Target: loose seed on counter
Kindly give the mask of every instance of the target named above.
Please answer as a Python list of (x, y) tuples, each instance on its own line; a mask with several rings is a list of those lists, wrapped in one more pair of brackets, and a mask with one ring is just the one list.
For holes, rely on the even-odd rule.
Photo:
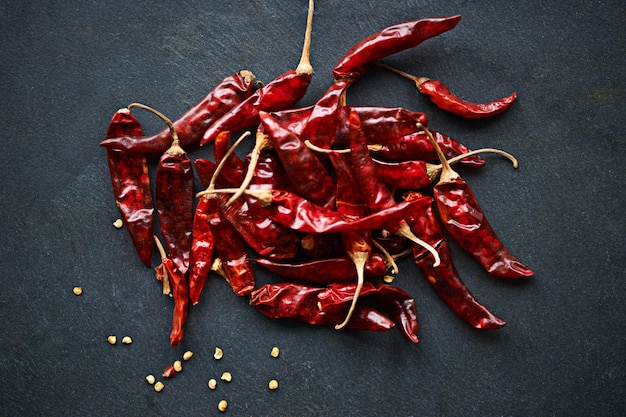
[(119, 229), (123, 227), (123, 220), (121, 219), (117, 219), (113, 224), (115, 228)]
[(128, 336), (124, 336), (122, 340), (122, 343), (126, 345), (132, 344), (132, 338)]
[(278, 385), (279, 385), (277, 380), (273, 379), (271, 381), (270, 379), (268, 386), (270, 390), (274, 390), (278, 389)]
[(83, 292), (83, 288), (78, 286), (73, 288), (73, 292), (76, 296), (80, 296)]
[(228, 406), (228, 404), (226, 400), (222, 400), (218, 403), (218, 407), (217, 407), (220, 412), (225, 412)]
[(280, 352), (279, 348), (277, 347), (273, 347), (270, 353), (271, 356), (275, 358), (279, 356)]
[(190, 360), (193, 355), (193, 352), (191, 351), (185, 351), (183, 355), (183, 360), (186, 361)]
[(115, 335), (112, 335), (108, 336), (107, 340), (109, 344), (114, 345), (117, 343), (117, 337)]
[(208, 381), (208, 388), (212, 390), (215, 390), (217, 385), (217, 381), (213, 378)]
[(231, 382), (232, 380), (232, 376), (230, 372), (224, 372), (221, 377), (221, 381), (222, 380), (226, 382)]
[(157, 392), (159, 392), (163, 390), (164, 386), (164, 384), (160, 381), (159, 381), (154, 384), (154, 390)]
[(146, 376), (146, 381), (151, 385), (153, 385), (154, 384), (156, 380), (154, 375), (151, 374)]
[(395, 279), (396, 278), (390, 275), (386, 275), (383, 277), (383, 281), (388, 284), (392, 283)]
[(182, 362), (178, 360), (173, 363), (173, 367), (176, 372), (181, 372), (182, 370)]
[(216, 346), (214, 354), (214, 358), (217, 360), (221, 359), (223, 356), (223, 352), (221, 348), (217, 347)]

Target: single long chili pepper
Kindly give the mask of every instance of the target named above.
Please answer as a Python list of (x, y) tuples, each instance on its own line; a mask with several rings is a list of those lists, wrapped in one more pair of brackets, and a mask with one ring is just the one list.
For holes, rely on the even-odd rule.
[[(212, 89), (209, 93), (174, 122), (174, 127), (179, 137), (180, 145), (184, 147), (190, 147), (198, 145), (206, 129), (227, 112), (249, 97), (253, 93), (256, 77), (249, 71), (243, 70), (225, 78)], [(122, 149), (145, 154), (160, 154), (167, 150), (171, 144), (170, 130), (166, 128), (157, 134), (148, 136), (120, 134), (109, 138), (100, 144), (108, 148)]]
[(334, 181), (330, 174), (314, 152), (305, 145), (296, 135), (281, 127), (269, 113), (261, 112), (260, 116), (268, 138), (281, 161), (287, 176), (298, 194), (316, 204), (326, 207), (335, 207)]
[(188, 270), (192, 236), (193, 222), (193, 192), (194, 180), (191, 160), (186, 152), (180, 146), (177, 134), (171, 121), (165, 116), (151, 107), (138, 103), (133, 103), (128, 106), (129, 109), (137, 107), (147, 110), (158, 116), (168, 124), (172, 140), (170, 148), (164, 152), (159, 161), (156, 173), (155, 193), (161, 233), (171, 259), (182, 274), (186, 274)]
[[(107, 159), (115, 199), (138, 256), (143, 264), (150, 268), (154, 245), (153, 235), (154, 205), (152, 200), (150, 180), (148, 172), (148, 164), (146, 156), (116, 149), (106, 149)], [(106, 138), (124, 135), (133, 136), (143, 135), (142, 129), (138, 120), (132, 115), (128, 109), (120, 109), (113, 115), (106, 134)]]
[[(433, 193), (441, 219), (446, 229), (457, 243), (464, 249), (473, 255), (478, 261), (490, 274), (507, 278), (522, 278), (534, 275), (531, 269), (522, 263), (509, 252), (497, 236), (479, 205), (471, 189), (465, 180), (456, 172), (452, 169), (440, 150), (438, 150), (442, 166), (442, 170), (439, 181), (433, 188)], [(429, 133), (428, 129), (422, 126), (426, 133)], [(513, 165), (517, 168), (517, 160)]]
[[(316, 325), (333, 326), (342, 318), (347, 303), (343, 301), (340, 307), (332, 312), (321, 311), (318, 306), (318, 295), (327, 289), (289, 282), (273, 284), (265, 284), (251, 293), (250, 305), (265, 315), (271, 318), (288, 318)], [(346, 327), (355, 330), (384, 331), (391, 329), (395, 326), (394, 322), (373, 308), (363, 305), (359, 305), (354, 313), (352, 318)]]
[(364, 75), (373, 64), (380, 59), (416, 46), (424, 41), (454, 28), (462, 17), (458, 15), (449, 17), (420, 19), (392, 25), (363, 39), (352, 46), (339, 60), (333, 70), (333, 78), (338, 79), (356, 79)]
[(507, 96), (487, 103), (474, 103), (463, 100), (451, 92), (448, 87), (438, 80), (424, 77), (417, 77), (384, 64), (378, 62), (378, 65), (388, 69), (404, 77), (414, 81), (419, 92), (429, 96), (430, 100), (438, 107), (459, 116), (470, 119), (483, 118), (491, 117), (503, 112), (510, 107), (517, 97), (516, 91)]
[(160, 252), (163, 266), (168, 276), (169, 281), (171, 285), (173, 298), (175, 303), (174, 308), (172, 322), (172, 326), (170, 334), (170, 344), (173, 349), (179, 346), (184, 334), (183, 328), (188, 316), (189, 300), (188, 282), (184, 274), (177, 269), (174, 263), (166, 254), (162, 245), (156, 236), (154, 236), (155, 241)]
[[(357, 279), (356, 270), (352, 261), (348, 256), (339, 257), (289, 262), (279, 262), (264, 258), (257, 258), (252, 260), (256, 263), (260, 265), (272, 272), (287, 278), (297, 281), (320, 285), (327, 285), (336, 282), (353, 282)], [(368, 258), (365, 264), (365, 276), (369, 278), (381, 277), (386, 273), (387, 267), (384, 257), (378, 253), (372, 253)]]
[[(475, 328), (485, 330), (494, 330), (502, 327), (507, 323), (495, 315), (479, 302), (467, 287), (460, 277), (453, 263), (452, 255), (449, 250), (448, 245), (439, 221), (436, 216), (432, 203), (412, 213), (407, 217), (407, 221), (411, 228), (437, 249), (441, 260), (440, 265), (435, 267), (430, 257), (423, 248), (413, 245), (413, 254), (415, 262), (435, 292), (457, 316)], [(403, 199), (410, 200), (416, 198), (422, 198), (420, 194), (412, 192), (404, 194)]]
[(303, 49), (300, 61), (296, 69), (287, 71), (256, 91), (245, 101), (224, 115), (206, 130), (199, 144), (204, 145), (214, 140), (220, 131), (239, 131), (259, 124), (259, 111), (277, 111), (293, 107), (305, 94), (311, 81), (314, 71), (310, 63), (310, 45), (314, 4), (314, 0), (309, 0), (309, 7)]

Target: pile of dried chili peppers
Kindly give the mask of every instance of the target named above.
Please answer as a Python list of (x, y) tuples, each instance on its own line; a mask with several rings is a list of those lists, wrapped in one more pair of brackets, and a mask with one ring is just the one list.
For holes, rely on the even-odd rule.
[[(447, 235), (476, 258), (489, 274), (506, 278), (532, 277), (533, 272), (506, 249), (489, 224), (467, 182), (450, 167), (453, 162), (476, 168), (485, 164), (480, 152), (497, 152), (517, 163), (511, 155), (492, 149), (473, 151), (443, 133), (427, 128), (427, 115), (403, 108), (347, 106), (346, 91), (374, 65), (383, 66), (414, 81), (421, 93), (428, 95), (437, 106), (465, 118), (491, 117), (505, 110), (515, 101), (516, 94), (485, 104), (469, 103), (455, 96), (438, 80), (413, 76), (380, 63), (381, 59), (415, 46), (456, 26), (461, 16), (419, 19), (390, 26), (354, 44), (333, 68), (333, 83), (312, 107), (296, 107), (305, 94), (313, 73), (309, 57), (313, 4), (310, 0), (304, 46), (300, 64), (266, 84), (259, 84), (249, 70), (227, 76), (199, 102), (174, 122), (152, 108), (136, 102), (114, 113), (104, 141), (115, 198), (140, 260), (150, 268), (156, 246), (162, 262), (155, 269), (164, 291), (175, 299), (170, 344), (175, 348), (180, 343), (190, 306), (197, 304), (210, 274), (223, 276), (237, 296), (250, 297), (250, 305), (270, 318), (288, 318), (329, 327), (381, 331), (397, 326), (410, 341), (417, 343), (418, 319), (414, 300), (407, 292), (391, 284), (391, 277), (399, 272), (395, 260), (410, 255), (439, 297), (462, 319), (477, 329), (492, 330), (506, 323), (478, 302), (460, 278), (451, 257)], [(144, 136), (140, 123), (130, 111), (135, 108), (150, 110), (169, 125), (156, 135)], [(256, 287), (255, 267), (271, 271), (280, 281)], [(211, 143), (213, 147), (214, 160), (199, 158), (192, 161), (187, 153)], [(243, 159), (233, 150), (248, 137), (254, 138), (254, 149)], [(154, 184), (150, 184), (149, 157), (160, 156)], [(194, 190), (195, 174), (207, 189)], [(245, 133), (231, 145), (232, 133)]]

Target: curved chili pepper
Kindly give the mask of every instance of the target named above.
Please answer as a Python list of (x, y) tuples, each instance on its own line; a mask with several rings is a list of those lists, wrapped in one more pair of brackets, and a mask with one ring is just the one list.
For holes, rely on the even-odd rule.
[[(342, 257), (328, 258), (294, 262), (279, 262), (263, 258), (254, 259), (253, 261), (274, 273), (293, 280), (314, 284), (323, 285), (327, 285), (336, 282), (354, 282), (357, 277), (354, 264), (349, 257)], [(381, 277), (386, 273), (387, 267), (384, 257), (380, 254), (376, 253), (372, 253), (367, 260), (365, 264), (365, 275), (370, 278)]]
[(336, 80), (341, 79), (356, 79), (364, 75), (371, 66), (378, 60), (418, 45), (424, 41), (454, 28), (462, 17), (458, 15), (449, 17), (420, 19), (406, 22), (390, 26), (363, 39), (355, 44), (339, 59), (333, 70), (333, 76)]
[[(442, 166), (442, 171), (439, 182), (433, 187), (433, 193), (441, 219), (446, 229), (457, 243), (464, 249), (473, 255), (484, 268), (491, 274), (507, 278), (520, 278), (532, 276), (533, 272), (510, 253), (499, 239), (484, 214), (467, 182), (456, 172), (452, 169), (440, 150), (438, 150)], [(428, 129), (424, 128), (425, 132), (429, 133)]]
[(422, 94), (428, 95), (431, 101), (438, 107), (459, 116), (470, 119), (485, 118), (494, 116), (506, 110), (510, 107), (517, 97), (516, 91), (507, 96), (491, 102), (485, 103), (474, 103), (463, 100), (451, 92), (441, 81), (424, 77), (417, 77), (384, 64), (379, 63), (377, 64), (415, 82), (418, 91)]
[(326, 207), (335, 207), (334, 181), (315, 153), (304, 144), (296, 135), (281, 127), (269, 113), (260, 112), (261, 121), (269, 139), (282, 164), (292, 186), (303, 197), (318, 205)]
[(309, 9), (303, 49), (301, 59), (296, 69), (287, 71), (256, 91), (245, 101), (224, 115), (206, 130), (199, 145), (204, 145), (214, 140), (220, 131), (239, 131), (259, 124), (259, 111), (276, 111), (291, 108), (304, 96), (310, 84), (313, 72), (310, 62), (310, 43), (314, 5), (313, 0), (309, 0)]
[(340, 106), (345, 105), (345, 93), (352, 82), (345, 80), (339, 80), (334, 83), (329, 88), (315, 104), (299, 136), (304, 140), (308, 140), (315, 145), (325, 147), (330, 147), (334, 142), (339, 121), (338, 114)]
[[(331, 312), (321, 311), (318, 305), (320, 293), (327, 291), (327, 289), (288, 282), (283, 283), (266, 284), (251, 293), (250, 305), (265, 315), (271, 318), (288, 318), (316, 325), (333, 326), (343, 318), (346, 303), (344, 299), (340, 303), (340, 308), (336, 308)], [(384, 331), (391, 329), (395, 326), (394, 322), (371, 307), (363, 305), (359, 305), (354, 313), (352, 318), (346, 327), (355, 330)]]
[(210, 202), (208, 197), (203, 197), (198, 200), (193, 220), (192, 241), (190, 255), (189, 280), (189, 296), (191, 301), (195, 306), (199, 301), (200, 295), (204, 287), (210, 271), (214, 247), (215, 247), (215, 239), (209, 225), (209, 206)]
[(162, 245), (155, 236), (154, 238), (157, 244), (162, 260), (162, 264), (170, 284), (175, 305), (174, 306), (172, 325), (170, 336), (170, 344), (172, 348), (178, 347), (184, 335), (184, 331), (183, 327), (186, 322), (188, 316), (189, 300), (188, 282), (184, 274), (177, 269), (174, 262), (168, 257)]
[[(439, 222), (431, 204), (419, 207), (407, 217), (407, 221), (411, 228), (430, 244), (436, 247), (441, 261), (439, 266), (434, 266), (431, 257), (427, 255), (424, 249), (413, 244), (413, 254), (415, 262), (422, 272), (431, 286), (437, 294), (457, 316), (475, 328), (485, 330), (494, 330), (502, 327), (507, 323), (492, 313), (487, 308), (477, 301), (460, 277), (453, 263), (450, 251)], [(403, 198), (409, 200), (423, 197), (417, 193), (406, 193)]]
[[(107, 159), (115, 199), (138, 256), (143, 264), (150, 268), (154, 246), (153, 233), (154, 207), (152, 199), (150, 181), (148, 170), (148, 164), (146, 156), (116, 149), (106, 149)], [(113, 115), (106, 134), (107, 138), (125, 135), (132, 137), (142, 135), (142, 129), (138, 120), (132, 115), (128, 109), (120, 109)]]
[(172, 140), (170, 148), (164, 152), (159, 161), (156, 173), (156, 179), (155, 192), (160, 229), (170, 257), (181, 274), (186, 274), (189, 263), (193, 224), (193, 193), (194, 179), (191, 161), (188, 155), (180, 146), (177, 134), (171, 121), (165, 116), (151, 107), (138, 103), (131, 103), (128, 108), (138, 107), (149, 111), (158, 116), (168, 124)]
[[(246, 165), (243, 160), (238, 157), (234, 152), (231, 152), (230, 156), (228, 156), (228, 160), (224, 163), (219, 175), (223, 177), (230, 186), (234, 186), (242, 182), (246, 172)], [(219, 164), (226, 155), (230, 145), (230, 133), (226, 131), (219, 133), (214, 142), (214, 153), (215, 163)], [(210, 175), (206, 180), (205, 188), (207, 186), (211, 179)], [(204, 181), (201, 177), (201, 181), (204, 182)]]
[[(198, 145), (206, 129), (228, 111), (236, 106), (252, 94), (256, 78), (250, 71), (244, 70), (225, 78), (212, 89), (209, 93), (174, 122), (174, 127), (178, 135), (181, 147), (189, 147)], [(119, 134), (101, 142), (101, 146), (109, 148), (122, 149), (145, 154), (160, 154), (167, 150), (171, 144), (170, 131), (166, 128), (157, 134), (149, 136)]]

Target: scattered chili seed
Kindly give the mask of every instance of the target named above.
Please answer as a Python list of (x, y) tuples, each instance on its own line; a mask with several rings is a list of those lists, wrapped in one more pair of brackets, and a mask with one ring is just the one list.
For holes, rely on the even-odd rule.
[(123, 227), (123, 220), (121, 219), (117, 219), (113, 224), (115, 228), (119, 229)]
[(223, 352), (221, 348), (217, 347), (216, 346), (214, 354), (214, 358), (217, 360), (221, 359), (223, 356)]
[(146, 376), (146, 381), (151, 385), (153, 385), (154, 384), (156, 380), (154, 375), (151, 374)]
[(173, 363), (173, 367), (177, 373), (182, 371), (182, 362), (178, 360)]
[(217, 381), (213, 378), (208, 381), (208, 388), (212, 390), (215, 390), (217, 385)]
[(193, 355), (193, 352), (191, 351), (186, 351), (183, 355), (183, 360), (186, 361), (190, 360)]
[(218, 410), (222, 412), (225, 412), (228, 406), (228, 404), (226, 400), (221, 400), (218, 404)]
[(162, 375), (165, 378), (175, 378), (177, 374), (175, 369), (174, 366), (171, 365), (166, 368), (165, 369)]
[(270, 355), (275, 358), (279, 356), (280, 352), (279, 348), (277, 347), (273, 347), (271, 351)]
[(112, 345), (115, 345), (117, 341), (117, 339), (115, 335), (109, 335), (107, 339), (108, 343)]
[(125, 336), (124, 338), (123, 336), (122, 343), (126, 345), (132, 344), (132, 338), (128, 336)]
[(82, 287), (74, 287), (73, 289), (73, 293), (77, 296), (81, 295), (83, 292), (83, 291)]
[(386, 275), (383, 277), (383, 281), (388, 284), (392, 283), (395, 279), (396, 278), (390, 275)]
[(231, 382), (232, 380), (232, 375), (228, 372), (224, 372), (221, 377), (222, 380), (226, 382)]
[(271, 381), (270, 379), (268, 386), (270, 390), (274, 390), (278, 389), (278, 385), (279, 385), (277, 380), (273, 379)]
[(155, 383), (154, 388), (155, 391), (158, 392), (162, 391), (164, 387), (164, 384), (160, 381), (159, 381)]

